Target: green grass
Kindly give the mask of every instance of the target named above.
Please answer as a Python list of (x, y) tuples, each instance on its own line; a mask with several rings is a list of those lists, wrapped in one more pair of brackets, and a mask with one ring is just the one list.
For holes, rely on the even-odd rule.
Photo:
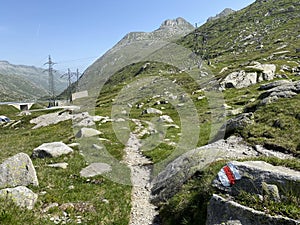
[(297, 131), (300, 130), (299, 114), (300, 108), (299, 102), (300, 98), (299, 94), (293, 98), (287, 99), (281, 99), (271, 104), (259, 108), (254, 114), (255, 119), (255, 123), (244, 128), (241, 133), (244, 138), (251, 143), (259, 144), (263, 145), (268, 148), (272, 148), (276, 150), (287, 152), (300, 156), (300, 151), (299, 146), (300, 142), (300, 138)]
[(160, 214), (162, 221), (162, 225), (171, 225), (175, 224), (182, 225), (197, 225), (206, 223), (207, 211), (207, 206), (210, 199), (214, 191), (211, 184), (217, 173), (222, 167), (225, 163), (224, 161), (220, 161), (210, 165), (210, 166), (203, 171), (195, 174), (193, 178), (188, 181), (182, 188), (182, 190), (166, 202), (161, 205), (160, 210)]
[[(63, 216), (63, 211), (57, 207), (45, 213), (41, 210), (48, 204), (57, 202), (60, 206), (65, 203), (88, 203), (93, 210), (88, 210), (82, 211), (74, 209), (67, 209), (69, 216), (75, 225), (76, 216), (82, 216), (82, 224), (128, 224), (129, 219), (131, 191), (131, 187), (126, 185), (117, 184), (103, 177), (99, 176), (89, 179), (79, 177), (79, 171), (87, 165), (85, 159), (76, 148), (72, 154), (58, 158), (38, 159), (34, 159), (33, 163), (36, 169), (39, 182), (39, 187), (29, 187), (36, 193), (46, 192), (38, 197), (38, 201), (33, 211), (26, 210), (15, 206), (9, 202), (0, 201), (1, 208), (0, 213), (0, 224), (53, 224), (49, 219), (54, 216)], [(17, 117), (21, 122), (17, 128), (0, 128), (0, 162), (20, 152), (31, 154), (34, 148), (46, 142), (61, 141), (67, 144), (72, 143), (74, 139), (71, 121), (67, 121), (34, 130), (32, 130), (33, 124), (29, 124), (30, 119), (45, 113), (49, 113), (49, 111), (44, 112), (35, 112), (28, 116)], [(47, 167), (49, 163), (66, 162), (69, 164), (66, 170)], [(14, 114), (15, 112), (11, 109), (4, 109)], [(108, 203), (102, 202), (103, 199), (108, 200)]]

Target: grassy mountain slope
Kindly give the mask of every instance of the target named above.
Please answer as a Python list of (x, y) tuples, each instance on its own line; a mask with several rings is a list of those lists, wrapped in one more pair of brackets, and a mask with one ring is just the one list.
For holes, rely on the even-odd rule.
[[(0, 61), (0, 97), (0, 101), (19, 101), (34, 100), (41, 97), (48, 95), (49, 86), (48, 81), (48, 75), (44, 69), (31, 66), (13, 65), (5, 61)], [(54, 74), (54, 82), (56, 93), (57, 94), (66, 88), (68, 82), (64, 79), (60, 78), (61, 75), (56, 71)]]
[[(254, 123), (235, 132), (242, 136), (251, 144), (260, 144), (275, 150), (284, 151), (299, 156), (300, 147), (299, 130), (299, 95), (288, 99), (282, 99), (266, 106), (254, 107), (258, 97), (262, 92), (259, 88), (260, 84), (240, 89), (226, 89), (216, 98), (209, 92), (211, 77), (205, 74), (212, 74), (218, 79), (224, 77), (232, 71), (240, 70), (253, 61), (264, 63), (273, 63), (277, 65), (277, 72), (285, 75), (292, 80), (299, 80), (299, 76), (289, 71), (280, 71), (282, 65), (293, 67), (299, 66), (299, 55), (296, 51), (299, 45), (299, 3), (295, 0), (270, 0), (266, 1), (257, 1), (248, 7), (223, 18), (211, 21), (198, 28), (196, 32), (208, 34), (205, 46), (200, 37), (196, 40), (194, 32), (175, 42), (189, 50), (197, 49), (197, 54), (212, 62), (210, 66), (204, 66), (201, 74), (196, 67), (190, 68), (181, 61), (176, 65), (165, 64), (163, 60), (150, 61), (151, 57), (144, 61), (145, 55), (153, 55), (152, 59), (164, 58), (167, 54), (181, 54), (170, 45), (159, 45), (166, 43), (151, 39), (145, 42), (136, 41), (140, 34), (129, 35), (88, 69), (80, 82), (82, 90), (92, 87), (99, 88), (94, 108), (97, 115), (113, 117), (119, 115), (112, 109), (121, 105), (130, 108), (129, 118), (140, 120), (145, 127), (149, 126), (149, 122), (155, 122), (159, 116), (142, 113), (148, 108), (155, 108), (170, 116), (174, 122), (163, 132), (148, 132), (140, 139), (145, 144), (142, 150), (156, 165), (172, 155), (181, 139), (184, 122), (179, 113), (181, 108), (185, 108), (188, 114), (194, 109), (187, 103), (190, 98), (196, 110), (197, 118), (187, 116), (191, 123), (190, 129), (199, 131), (196, 141), (184, 137), (189, 142), (196, 142), (196, 146), (202, 146), (209, 142), (214, 129), (213, 121), (225, 122), (214, 114), (214, 101), (225, 103), (233, 109), (249, 110), (254, 108)], [(97, 211), (80, 212), (73, 208), (68, 211), (70, 217), (75, 221), (77, 215), (81, 216), (84, 223), (93, 224), (128, 224), (130, 209), (130, 187), (116, 184), (100, 176), (88, 181), (77, 176), (80, 170), (86, 163), (77, 148), (72, 155), (64, 158), (69, 164), (67, 171), (51, 170), (44, 165), (48, 163), (61, 162), (61, 158), (42, 161), (34, 160), (41, 185), (41, 191), (47, 191), (46, 195), (39, 197), (37, 208), (32, 212), (12, 208), (6, 204), (1, 205), (0, 218), (4, 224), (16, 223), (13, 217), (16, 209), (20, 215), (19, 222), (41, 223), (50, 224), (48, 216), (38, 209), (56, 201), (59, 205), (68, 202), (90, 202)], [(160, 208), (163, 225), (180, 224), (205, 224), (207, 203), (213, 192), (210, 185), (217, 172), (226, 163), (222, 161), (213, 164), (208, 168), (193, 177), (184, 185), (181, 191)], [(30, 130), (29, 119), (38, 116), (41, 112), (36, 112), (29, 117), (17, 117), (14, 110), (9, 117), (21, 119), (22, 123), (18, 125), (17, 130), (9, 128), (2, 129), (0, 147), (1, 151), (0, 160), (21, 150), (30, 154), (32, 149), (45, 141), (55, 141), (59, 139), (69, 144), (74, 141), (70, 121), (35, 130)], [(106, 148), (118, 161), (124, 157), (124, 145), (116, 136), (112, 121), (107, 122), (96, 127), (104, 133), (100, 137), (110, 140), (105, 143)], [(299, 160), (280, 160), (272, 158), (260, 158), (273, 164), (286, 166), (300, 171)], [(299, 209), (287, 206), (283, 208), (275, 204), (276, 214), (278, 209), (282, 214), (296, 217), (300, 214)], [(63, 211), (56, 207), (49, 211), (50, 216), (61, 215)], [(171, 95), (174, 86), (178, 88), (175, 96)], [(130, 121), (130, 129), (134, 130), (135, 124)], [(294, 202), (299, 205), (300, 200), (295, 197)], [(199, 81), (190, 75), (196, 74)], [(2, 111), (9, 115), (7, 108)], [(223, 67), (229, 67), (221, 73)], [(103, 81), (103, 87), (97, 85)], [(152, 43), (156, 48), (150, 48)], [(228, 119), (233, 116), (227, 114)], [(281, 126), (274, 126), (275, 122)], [(76, 189), (69, 189), (73, 185)], [(107, 199), (109, 203), (102, 202)], [(177, 98), (172, 102), (172, 97)], [(191, 55), (193, 61), (195, 56)]]
[[(256, 2), (241, 10), (231, 14), (226, 17), (213, 21), (209, 21), (195, 31), (178, 41), (178, 43), (197, 51), (199, 55), (211, 61), (213, 65), (211, 69), (216, 76), (224, 76), (231, 71), (244, 66), (251, 61), (256, 61), (272, 63), (276, 63), (279, 73), (280, 66), (286, 63), (291, 63), (295, 65), (299, 59), (299, 53), (295, 50), (300, 48), (300, 38), (299, 33), (300, 27), (299, 23), (300, 11), (299, 1), (295, 0), (279, 0), (261, 1), (257, 0)], [(220, 74), (219, 73), (223, 67), (228, 67), (229, 70)], [(195, 33), (200, 34), (195, 39)], [(203, 43), (203, 36), (206, 38)]]

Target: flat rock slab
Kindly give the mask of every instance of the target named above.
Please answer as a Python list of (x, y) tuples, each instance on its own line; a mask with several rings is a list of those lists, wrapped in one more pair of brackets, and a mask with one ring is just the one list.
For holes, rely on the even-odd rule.
[(14, 187), (19, 186), (26, 186), (31, 185), (38, 186), (38, 180), (35, 169), (30, 158), (27, 154), (23, 153), (19, 153), (19, 154), (9, 158), (3, 162), (0, 166), (0, 188)]
[(29, 209), (33, 209), (36, 202), (39, 196), (26, 187), (22, 186), (17, 186), (19, 187), (12, 188), (8, 188), (0, 190), (0, 198), (8, 199), (13, 201), (16, 205)]
[(81, 128), (77, 133), (75, 136), (77, 138), (83, 138), (97, 136), (103, 133), (101, 133), (101, 132), (95, 129), (91, 128)]
[(45, 143), (34, 149), (32, 155), (33, 158), (44, 158), (49, 157), (54, 158), (69, 154), (73, 152), (73, 149), (68, 146), (62, 142), (53, 142), (51, 143)]
[[(235, 224), (244, 224), (267, 225), (283, 225), (281, 224), (290, 225), (296, 225), (300, 224), (300, 222), (286, 217), (280, 216), (272, 216), (260, 211), (255, 210), (249, 207), (241, 205), (233, 201), (224, 198), (218, 195), (214, 194), (209, 203), (208, 208), (208, 212), (207, 225)], [(238, 223), (228, 223), (228, 221), (234, 221)]]
[(93, 163), (88, 166), (80, 171), (80, 176), (88, 178), (88, 177), (92, 177), (106, 173), (111, 171), (112, 170), (111, 166), (105, 163)]

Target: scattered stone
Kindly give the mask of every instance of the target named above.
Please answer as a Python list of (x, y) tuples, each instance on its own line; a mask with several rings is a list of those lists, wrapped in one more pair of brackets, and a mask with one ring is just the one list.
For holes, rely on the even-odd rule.
[(68, 167), (68, 163), (62, 162), (64, 163), (61, 163), (49, 164), (48, 167), (57, 168), (66, 169)]
[(17, 186), (19, 187), (12, 188), (8, 188), (0, 190), (0, 198), (8, 199), (13, 201), (16, 205), (29, 209), (33, 209), (36, 202), (38, 198), (38, 195), (34, 193), (29, 189), (27, 187), (21, 186)]
[(45, 213), (54, 208), (59, 206), (59, 204), (57, 203), (50, 203), (48, 204), (43, 206), (42, 212), (43, 211)]
[(49, 157), (54, 158), (69, 154), (73, 152), (72, 148), (71, 148), (62, 142), (53, 142), (51, 143), (45, 143), (34, 149), (32, 155), (33, 158), (44, 158)]
[(110, 172), (112, 170), (111, 166), (105, 163), (93, 163), (88, 166), (80, 171), (80, 176), (85, 178), (92, 177), (103, 174), (104, 173)]
[(77, 203), (65, 203), (59, 206), (59, 208), (63, 211), (67, 211), (65, 210), (71, 209), (76, 210), (74, 211), (84, 213), (87, 212), (96, 212), (96, 210), (93, 204), (92, 204), (88, 202), (79, 202)]
[(84, 138), (96, 136), (102, 134), (101, 132), (95, 129), (91, 128), (81, 128), (75, 136), (77, 138)]
[(32, 185), (37, 186), (39, 185), (38, 180), (35, 169), (30, 158), (27, 154), (23, 153), (18, 153), (18, 154), (5, 160), (0, 166), (0, 188), (14, 187), (19, 186), (25, 186)]
[(141, 113), (144, 114), (158, 114), (162, 115), (162, 111), (154, 108), (149, 108), (145, 110)]
[(174, 122), (170, 116), (166, 115), (163, 115), (159, 117), (158, 122), (174, 123), (172, 122)]
[(67, 145), (70, 147), (77, 147), (81, 145), (78, 143), (72, 143)]
[(86, 127), (95, 126), (95, 123), (92, 117), (88, 117), (83, 119), (82, 120), (74, 125), (76, 127)]
[(109, 204), (109, 200), (105, 199), (102, 199), (101, 201), (106, 204)]
[(228, 116), (235, 116), (242, 113), (243, 112), (243, 108), (238, 108), (236, 109), (228, 110), (227, 113)]
[(197, 97), (197, 100), (201, 100), (206, 98), (206, 96), (201, 96)]

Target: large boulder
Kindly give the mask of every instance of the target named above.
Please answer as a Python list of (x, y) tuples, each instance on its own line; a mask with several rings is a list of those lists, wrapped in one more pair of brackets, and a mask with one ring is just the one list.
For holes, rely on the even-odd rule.
[(221, 83), (221, 86), (224, 88), (243, 88), (257, 83), (257, 74), (256, 72), (248, 73), (243, 70), (239, 71), (230, 73)]
[(95, 129), (91, 128), (81, 128), (77, 133), (75, 136), (77, 138), (86, 138), (101, 135), (99, 134), (103, 134), (101, 132)]
[(14, 187), (19, 186), (26, 186), (31, 185), (38, 186), (38, 180), (35, 169), (30, 158), (27, 154), (23, 153), (20, 153), (4, 161), (0, 166), (0, 188)]
[(264, 64), (256, 63), (256, 65), (251, 66), (247, 66), (246, 69), (250, 69), (256, 71), (257, 71), (258, 79), (259, 82), (263, 81), (267, 81), (272, 80), (275, 78), (276, 66), (277, 65), (271, 64)]
[(53, 142), (51, 143), (45, 143), (34, 149), (32, 155), (33, 158), (44, 158), (49, 157), (54, 158), (69, 154), (73, 152), (73, 149), (68, 146), (62, 142)]
[(39, 196), (26, 187), (22, 186), (17, 186), (19, 187), (12, 188), (8, 188), (0, 190), (0, 198), (5, 199), (7, 199), (13, 201), (16, 205), (29, 209), (33, 209), (36, 202)]
[(275, 77), (276, 66), (273, 64), (261, 64), (257, 62), (256, 61), (255, 65), (248, 66), (243, 70), (238, 71), (230, 73), (220, 84), (223, 89), (226, 88), (244, 88), (260, 82), (265, 81), (273, 80)]
[[(243, 179), (236, 181), (236, 184), (231, 187), (224, 187), (221, 183), (217, 178), (213, 181), (213, 185), (219, 189), (225, 191), (229, 194), (234, 196), (238, 194), (242, 189), (248, 193), (257, 194), (262, 195), (265, 188), (262, 186), (269, 184), (275, 184), (280, 187), (288, 187), (294, 190), (300, 190), (300, 173), (299, 171), (292, 170), (288, 168), (280, 166), (274, 166), (270, 164), (263, 161), (250, 161), (240, 162), (234, 161), (230, 163), (232, 163), (238, 170)], [(299, 191), (298, 195), (300, 196), (300, 191)]]
[(189, 151), (179, 157), (172, 162), (167, 165), (166, 168), (155, 177), (152, 182), (152, 190), (151, 188), (152, 195), (151, 200), (154, 204), (158, 204), (160, 202), (166, 201), (179, 191), (184, 183), (195, 174), (196, 171), (200, 171), (202, 170), (211, 163), (217, 160), (223, 159), (253, 157), (259, 155), (253, 148), (244, 143), (242, 139), (237, 137), (232, 136), (226, 140), (220, 140), (211, 144)]

